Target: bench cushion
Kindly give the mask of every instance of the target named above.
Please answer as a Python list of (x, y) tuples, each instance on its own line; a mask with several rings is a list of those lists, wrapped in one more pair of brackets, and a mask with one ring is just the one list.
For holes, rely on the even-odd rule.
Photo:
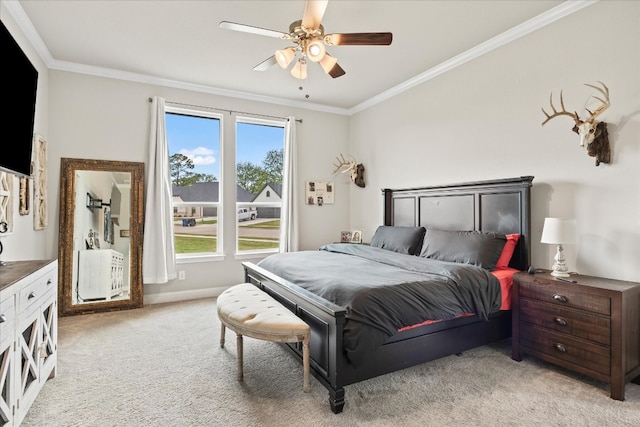
[(288, 337), (294, 335), (301, 335), (309, 333), (309, 326), (294, 314), (266, 293), (250, 283), (245, 283), (233, 286), (220, 294), (217, 299), (217, 311), (219, 318), (231, 328), (236, 327), (240, 332), (250, 336), (252, 333), (258, 335), (267, 333), (274, 336)]

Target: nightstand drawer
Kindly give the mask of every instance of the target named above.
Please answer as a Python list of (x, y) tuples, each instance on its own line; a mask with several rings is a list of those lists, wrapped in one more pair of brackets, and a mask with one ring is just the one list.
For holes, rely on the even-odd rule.
[(533, 325), (557, 331), (605, 345), (611, 345), (611, 318), (587, 313), (582, 311), (534, 300), (523, 298), (520, 302), (520, 320)]
[(520, 342), (521, 346), (530, 348), (537, 352), (541, 352), (555, 358), (568, 362), (573, 365), (586, 368), (604, 375), (609, 376), (611, 363), (610, 352), (610, 348), (605, 346), (598, 345), (566, 335), (535, 327), (528, 324), (522, 324), (520, 332)]
[(585, 293), (585, 289), (574, 289), (561, 282), (556, 283), (548, 280), (544, 282), (537, 282), (523, 283), (520, 288), (520, 296), (539, 300), (561, 306), (585, 310), (596, 313), (609, 316), (611, 313), (611, 302), (609, 297)]

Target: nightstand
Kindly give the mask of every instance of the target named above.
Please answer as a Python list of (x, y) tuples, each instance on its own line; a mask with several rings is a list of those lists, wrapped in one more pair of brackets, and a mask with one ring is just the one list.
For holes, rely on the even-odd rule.
[(557, 279), (546, 272), (531, 274), (524, 272), (514, 274), (512, 297), (512, 359), (520, 362), (525, 353), (545, 361), (610, 384), (611, 399), (624, 400), (625, 384), (631, 381), (640, 384), (640, 283), (579, 275), (572, 275), (570, 279), (577, 283), (566, 282)]

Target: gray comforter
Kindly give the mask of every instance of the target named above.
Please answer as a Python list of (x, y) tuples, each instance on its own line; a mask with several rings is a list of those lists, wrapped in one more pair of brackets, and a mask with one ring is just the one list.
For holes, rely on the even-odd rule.
[(350, 362), (357, 366), (367, 354), (383, 344), (384, 340), (403, 327), (414, 325), (429, 320), (447, 320), (464, 313), (473, 313), (486, 320), (491, 314), (500, 310), (501, 302), (500, 282), (488, 271), (476, 266), (439, 261), (415, 256), (402, 254), (364, 245), (332, 244), (321, 247), (319, 251), (305, 251), (275, 254), (259, 262), (259, 266), (325, 299), (345, 308), (347, 312), (344, 336), (344, 349)]

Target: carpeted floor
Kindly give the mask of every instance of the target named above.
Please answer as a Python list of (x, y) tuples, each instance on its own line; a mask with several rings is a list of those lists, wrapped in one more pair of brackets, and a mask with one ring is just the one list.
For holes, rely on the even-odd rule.
[(311, 393), (302, 393), (302, 366), (277, 344), (246, 338), (244, 357), (245, 383), (236, 381), (235, 333), (227, 330), (227, 344), (223, 350), (219, 346), (220, 326), (215, 313), (215, 298), (175, 303), (151, 305), (135, 310), (59, 318), (58, 375), (47, 382), (23, 422), (26, 426), (342, 426), (640, 426), (640, 385), (627, 384), (625, 402), (609, 399), (608, 385), (548, 365), (529, 357), (519, 363), (511, 360), (509, 340), (471, 350), (459, 356), (452, 356), (346, 387), (346, 402), (343, 414), (332, 414), (327, 399), (327, 390), (312, 377)]

